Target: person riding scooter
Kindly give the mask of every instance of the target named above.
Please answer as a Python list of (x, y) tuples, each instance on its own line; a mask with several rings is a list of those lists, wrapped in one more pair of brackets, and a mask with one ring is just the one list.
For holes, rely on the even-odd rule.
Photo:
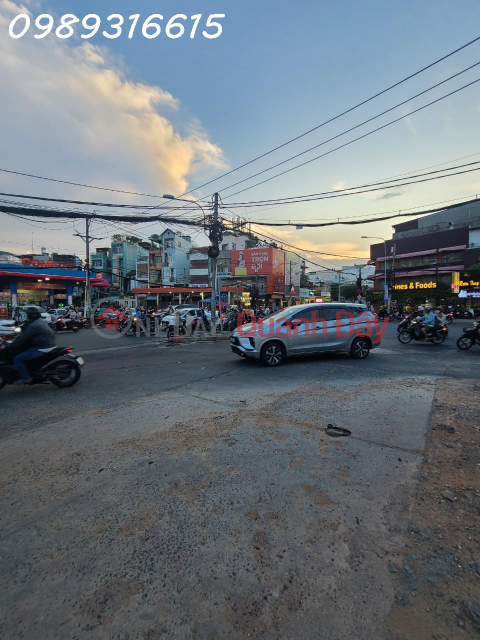
[(28, 362), (42, 356), (52, 350), (56, 347), (55, 334), (47, 323), (42, 320), (41, 313), (41, 309), (35, 306), (27, 306), (24, 310), (26, 314), (26, 326), (22, 331), (20, 335), (7, 346), (5, 348), (17, 352), (13, 359), (13, 363), (20, 375), (20, 379), (12, 383), (17, 385), (24, 384), (29, 384), (31, 380), (27, 366)]
[(421, 329), (421, 331), (425, 339), (427, 339), (427, 331), (433, 329), (436, 321), (436, 317), (431, 307), (427, 307), (426, 312), (423, 317), (423, 323)]

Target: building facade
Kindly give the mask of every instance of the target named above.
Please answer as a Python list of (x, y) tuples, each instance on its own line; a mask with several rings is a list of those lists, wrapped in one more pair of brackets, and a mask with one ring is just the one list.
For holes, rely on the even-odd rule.
[(98, 248), (91, 254), (90, 259), (90, 264), (92, 269), (99, 272), (104, 272), (107, 277), (108, 277), (112, 270), (111, 251), (111, 247), (105, 247), (103, 248)]
[(190, 286), (198, 288), (203, 288), (208, 287), (210, 275), (208, 253), (208, 248), (194, 248), (189, 254), (189, 264)]
[(131, 280), (135, 281), (136, 275), (136, 271), (137, 259), (142, 256), (148, 256), (148, 251), (141, 246), (129, 242), (125, 239), (114, 240), (111, 244), (112, 276), (112, 285), (122, 292), (129, 290), (131, 286)]
[(185, 285), (189, 283), (190, 277), (190, 268), (189, 253), (192, 247), (191, 236), (185, 236), (177, 233), (167, 228), (161, 235), (162, 253), (163, 258), (162, 281), (162, 285)]
[[(63, 263), (58, 260), (53, 260), (54, 256), (42, 255), (40, 260), (39, 256), (11, 256), (7, 261), (0, 263), (0, 305), (2, 309), (1, 315), (10, 315), (15, 307), (30, 304), (46, 307), (55, 307), (73, 304), (74, 297), (83, 297), (86, 277), (85, 271), (79, 269), (70, 261)], [(103, 278), (103, 274), (90, 272), (91, 286), (96, 288), (109, 287), (109, 281)]]
[[(376, 291), (382, 292), (387, 281), (391, 298), (414, 296), (419, 300), (424, 293), (425, 300), (436, 301), (440, 299), (451, 302), (458, 302), (459, 291), (454, 282), (472, 280), (468, 275), (472, 266), (480, 262), (480, 201), (465, 204), (421, 218), (395, 225), (392, 239), (382, 243), (371, 245), (371, 260), (375, 267), (374, 279)], [(472, 301), (476, 296), (466, 296)]]

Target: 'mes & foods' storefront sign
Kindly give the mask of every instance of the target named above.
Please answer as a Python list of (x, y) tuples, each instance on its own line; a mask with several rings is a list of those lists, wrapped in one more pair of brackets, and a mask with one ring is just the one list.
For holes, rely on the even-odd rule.
[(396, 291), (406, 291), (415, 290), (428, 289), (432, 290), (437, 288), (437, 284), (435, 281), (425, 282), (426, 283), (416, 281), (412, 281), (407, 283), (401, 284), (395, 284), (392, 288)]

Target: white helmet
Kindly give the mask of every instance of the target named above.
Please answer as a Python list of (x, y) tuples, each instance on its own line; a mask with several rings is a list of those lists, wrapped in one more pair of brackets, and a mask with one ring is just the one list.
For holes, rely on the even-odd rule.
[(424, 308), (421, 304), (418, 308), (419, 311), (424, 311)]

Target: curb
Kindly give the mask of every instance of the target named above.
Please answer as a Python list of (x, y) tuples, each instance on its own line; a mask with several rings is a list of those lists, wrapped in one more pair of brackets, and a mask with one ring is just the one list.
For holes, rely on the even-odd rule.
[(172, 337), (168, 338), (168, 342), (173, 343), (180, 343), (189, 342), (193, 343), (197, 342), (214, 341), (227, 341), (230, 339), (229, 336), (207, 336), (207, 337), (196, 339), (181, 337)]

